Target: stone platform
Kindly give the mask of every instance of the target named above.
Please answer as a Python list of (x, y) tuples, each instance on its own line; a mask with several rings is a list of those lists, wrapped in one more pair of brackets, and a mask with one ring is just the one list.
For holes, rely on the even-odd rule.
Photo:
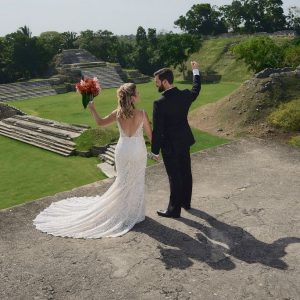
[(52, 202), (71, 196), (95, 195), (104, 193), (112, 183), (112, 179), (97, 182), (9, 209), (0, 210), (0, 296), (2, 300), (23, 299), (126, 299), (130, 300), (191, 299), (254, 299), (259, 300), (288, 299), (299, 300), (300, 288), (300, 206), (300, 151), (295, 148), (258, 139), (247, 139), (199, 152), (192, 156), (194, 183), (192, 211), (183, 211), (181, 219), (165, 219), (157, 216), (156, 209), (166, 208), (169, 191), (168, 182), (163, 165), (159, 163), (146, 170), (146, 188), (147, 216), (145, 221), (135, 226), (133, 230), (123, 237), (106, 239), (89, 240), (54, 237), (37, 231), (32, 225), (32, 221), (38, 213)]

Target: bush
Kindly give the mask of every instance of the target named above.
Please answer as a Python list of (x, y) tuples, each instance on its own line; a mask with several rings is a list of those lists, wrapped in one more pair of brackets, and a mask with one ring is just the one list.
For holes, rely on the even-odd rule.
[(117, 142), (119, 135), (119, 133), (117, 129), (109, 128), (93, 128), (95, 129), (91, 129), (87, 130), (77, 138), (75, 139), (74, 140), (76, 144), (76, 149), (82, 151), (86, 151), (92, 148), (92, 146), (103, 146), (113, 142)]
[(298, 46), (291, 46), (286, 49), (284, 53), (284, 63), (286, 66), (290, 66), (295, 68), (300, 65), (300, 45), (296, 45)]
[(292, 138), (289, 140), (289, 144), (293, 145), (294, 146), (300, 147), (300, 135), (299, 135), (297, 136), (296, 136)]
[(253, 37), (233, 47), (233, 52), (237, 58), (243, 60), (248, 66), (249, 70), (253, 70), (254, 72), (258, 72), (266, 68), (275, 68), (283, 66), (283, 49), (276, 44), (274, 40), (268, 37)]
[(297, 99), (280, 105), (277, 109), (270, 114), (268, 118), (268, 122), (273, 125), (289, 130), (300, 130), (300, 99)]

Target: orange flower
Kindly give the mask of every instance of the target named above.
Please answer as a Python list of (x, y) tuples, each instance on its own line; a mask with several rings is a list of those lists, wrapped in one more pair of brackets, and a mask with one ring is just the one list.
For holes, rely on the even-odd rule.
[(92, 78), (94, 79), (87, 78), (83, 80), (82, 80), (75, 85), (76, 89), (76, 91), (80, 93), (81, 94), (91, 94), (95, 97), (96, 96), (100, 93), (101, 89), (100, 83), (96, 77)]

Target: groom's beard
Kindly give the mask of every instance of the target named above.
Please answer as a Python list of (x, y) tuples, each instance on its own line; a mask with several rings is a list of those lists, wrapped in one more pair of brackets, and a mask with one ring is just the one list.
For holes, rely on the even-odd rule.
[(165, 91), (165, 89), (163, 85), (161, 85), (158, 87), (158, 91), (161, 92)]

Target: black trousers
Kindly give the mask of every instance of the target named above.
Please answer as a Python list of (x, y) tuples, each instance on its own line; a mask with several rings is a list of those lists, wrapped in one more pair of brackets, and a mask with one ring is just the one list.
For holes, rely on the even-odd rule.
[(170, 189), (170, 197), (169, 201), (168, 210), (169, 211), (175, 214), (180, 214), (182, 205), (187, 206), (191, 205), (192, 187), (192, 175), (191, 168), (190, 147), (174, 150), (170, 151), (165, 151), (162, 148), (162, 155), (166, 170), (169, 179)]

